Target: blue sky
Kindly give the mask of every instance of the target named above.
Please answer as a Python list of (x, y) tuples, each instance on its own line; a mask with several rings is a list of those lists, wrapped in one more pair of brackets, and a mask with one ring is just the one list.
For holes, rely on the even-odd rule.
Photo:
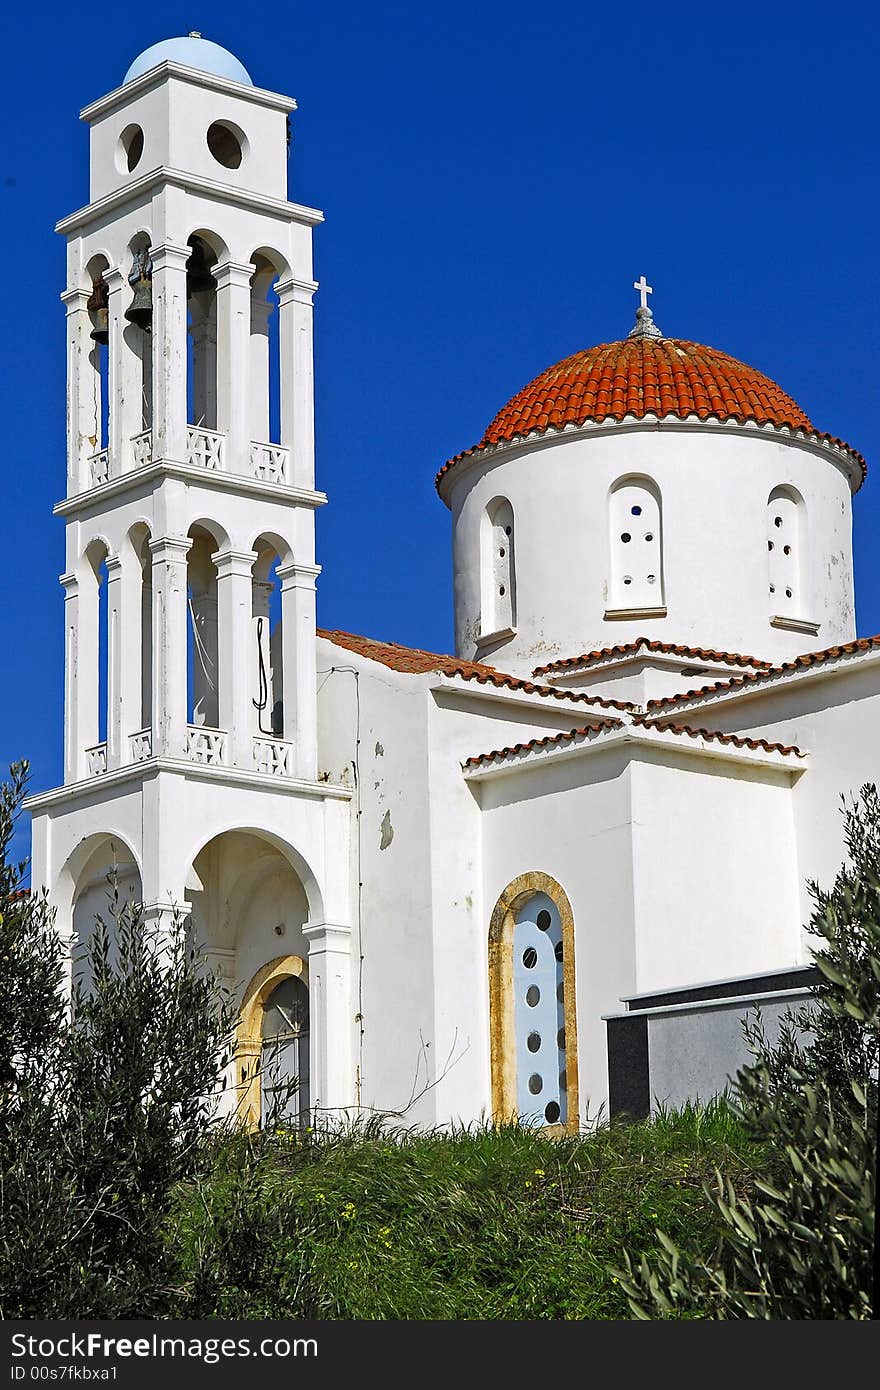
[[(631, 283), (643, 271), (655, 288), (652, 307), (665, 333), (712, 344), (764, 370), (798, 400), (816, 423), (879, 462), (875, 124), (876, 32), (868, 5), (702, 4), (554, 7), (508, 3), (249, 5), (156, 2), (88, 14), (65, 5), (36, 6), (5, 21), (3, 216), (0, 222), (4, 274), (0, 424), (6, 501), (0, 517), (0, 641), (9, 658), (0, 693), (0, 762), (27, 755), (36, 788), (57, 784), (61, 776), (63, 527), (50, 513), (64, 486), (64, 249), (53, 222), (87, 201), (87, 131), (76, 119), (80, 107), (118, 85), (135, 54), (160, 39), (194, 29), (235, 51), (259, 84), (296, 97), (289, 196), (327, 212), (316, 238), (316, 350), (318, 477), (331, 502), (319, 516), (319, 623), (439, 650), (451, 649), (450, 518), (434, 492), (433, 473), (448, 456), (474, 443), (504, 400), (544, 367), (581, 347), (625, 336), (637, 301)], [(877, 483), (870, 476), (854, 508), (859, 632), (880, 632), (880, 591), (873, 540), (880, 517)]]

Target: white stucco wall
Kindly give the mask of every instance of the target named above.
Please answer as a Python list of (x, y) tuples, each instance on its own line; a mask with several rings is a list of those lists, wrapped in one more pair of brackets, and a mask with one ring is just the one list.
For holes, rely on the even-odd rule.
[[(850, 480), (832, 450), (767, 429), (679, 422), (596, 427), (504, 448), (488, 459), (456, 465), (445, 485), (453, 516), (456, 649), (462, 656), (481, 658), (520, 674), (553, 659), (632, 640), (639, 635), (776, 659), (848, 639), (854, 635)], [(663, 595), (668, 616), (605, 617), (618, 600), (610, 594), (609, 494), (615, 483), (631, 475), (650, 479), (662, 498)], [(779, 610), (769, 592), (767, 509), (770, 492), (782, 483), (798, 489), (806, 506), (809, 585), (798, 617), (819, 626), (816, 635), (770, 626)], [(480, 616), (480, 527), (486, 508), (497, 497), (508, 498), (514, 513), (516, 617), (515, 635), (482, 648), (478, 639)], [(633, 524), (632, 554), (643, 538)]]

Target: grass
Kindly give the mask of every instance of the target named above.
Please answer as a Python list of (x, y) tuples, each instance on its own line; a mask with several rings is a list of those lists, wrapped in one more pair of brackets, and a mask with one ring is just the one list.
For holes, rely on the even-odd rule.
[(626, 1249), (635, 1257), (654, 1248), (658, 1227), (681, 1243), (712, 1250), (717, 1230), (702, 1184), (713, 1179), (716, 1166), (745, 1188), (765, 1165), (765, 1155), (747, 1136), (726, 1103), (661, 1113), (648, 1124), (604, 1126), (587, 1135), (554, 1141), (519, 1128), (468, 1128), (449, 1133), (384, 1132), (377, 1124), (321, 1137), (274, 1136), (254, 1143), (238, 1136), (217, 1144), (208, 1181), (181, 1191), (169, 1238), (180, 1260), (180, 1317), (307, 1317), (329, 1319), (611, 1319), (631, 1316), (614, 1270)]

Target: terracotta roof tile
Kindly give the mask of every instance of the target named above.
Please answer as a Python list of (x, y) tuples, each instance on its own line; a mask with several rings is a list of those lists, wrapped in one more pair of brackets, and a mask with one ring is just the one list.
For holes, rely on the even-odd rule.
[[(559, 734), (516, 744), (469, 757), (462, 765), (465, 769), (486, 766), (528, 753), (542, 750), (546, 751), (589, 740), (591, 735), (627, 727), (623, 720), (611, 716)], [(734, 747), (779, 754), (783, 756), (803, 758), (804, 754), (797, 746), (699, 728), (662, 719), (634, 716), (629, 725), (645, 728)]]
[(769, 666), (761, 670), (744, 672), (728, 680), (716, 682), (677, 695), (647, 701), (646, 710), (669, 708), (713, 694), (738, 692), (752, 684), (786, 676), (810, 667), (873, 650), (880, 649), (880, 634), (866, 638), (856, 639), (848, 643), (836, 645), (816, 652), (803, 654), (787, 662)]
[(457, 461), (481, 449), (552, 428), (649, 416), (747, 421), (800, 430), (847, 450), (866, 472), (864, 459), (841, 440), (816, 431), (807, 414), (771, 378), (717, 349), (684, 340), (641, 337), (603, 344), (574, 354), (548, 368), (516, 394), (494, 418), (475, 447), (455, 456), (438, 472), (437, 483)]
[(632, 709), (631, 703), (587, 694), (582, 692), (563, 691), (553, 687), (514, 677), (485, 664), (466, 661), (450, 655), (432, 653), (337, 630), (317, 629), (317, 635), (339, 646), (400, 672), (415, 674), (434, 672), (463, 679), (549, 698), (574, 701), (620, 711)]
[(561, 672), (574, 668), (635, 654), (642, 649), (655, 653), (675, 655), (691, 659), (759, 669), (770, 668), (771, 662), (750, 656), (709, 649), (697, 648), (662, 641), (641, 636), (631, 642), (594, 650), (581, 655), (562, 659), (534, 668), (533, 675), (538, 676)]

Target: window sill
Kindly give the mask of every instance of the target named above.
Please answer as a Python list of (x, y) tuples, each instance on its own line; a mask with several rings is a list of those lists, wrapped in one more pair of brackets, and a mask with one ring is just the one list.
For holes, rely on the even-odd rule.
[(604, 620), (639, 620), (655, 618), (663, 618), (667, 616), (667, 610), (666, 605), (652, 607), (640, 607), (607, 609), (604, 614)]
[(485, 633), (481, 633), (476, 636), (475, 641), (478, 648), (484, 646), (512, 638), (515, 634), (516, 630), (512, 627), (506, 627)]
[(817, 635), (820, 627), (819, 623), (787, 616), (778, 615), (770, 617), (770, 625), (775, 628), (788, 630), (813, 636)]

